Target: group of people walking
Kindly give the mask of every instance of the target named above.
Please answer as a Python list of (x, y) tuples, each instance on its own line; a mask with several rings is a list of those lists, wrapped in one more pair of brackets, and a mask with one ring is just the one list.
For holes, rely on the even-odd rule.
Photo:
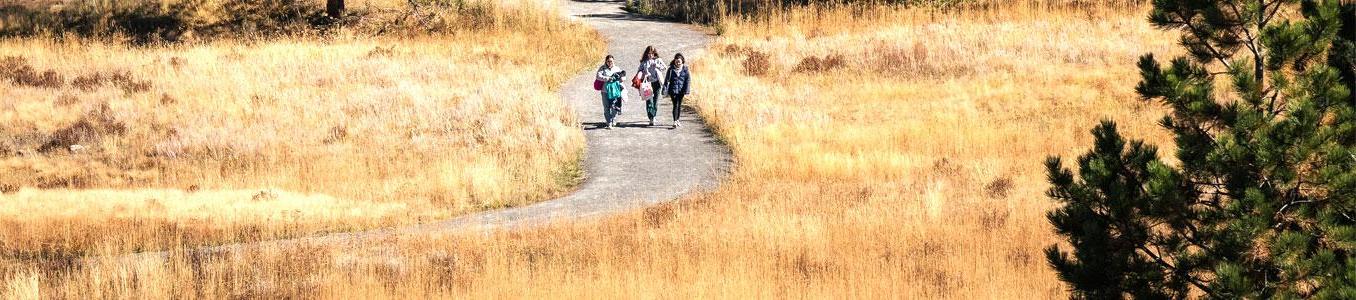
[[(690, 83), (690, 75), (684, 56), (680, 53), (676, 54), (671, 61), (664, 63), (654, 46), (648, 46), (642, 54), (638, 71), (631, 78), (631, 86), (639, 91), (646, 104), (646, 110), (650, 126), (655, 126), (655, 119), (658, 114), (658, 105), (661, 95), (667, 95), (672, 102), (672, 129), (680, 126), (679, 122), (683, 98), (689, 93)], [(623, 82), (627, 76), (626, 72), (616, 65), (612, 55), (608, 55), (598, 70), (594, 86), (595, 90), (601, 91), (606, 129), (613, 129), (616, 125), (616, 117), (620, 112), (626, 96)]]

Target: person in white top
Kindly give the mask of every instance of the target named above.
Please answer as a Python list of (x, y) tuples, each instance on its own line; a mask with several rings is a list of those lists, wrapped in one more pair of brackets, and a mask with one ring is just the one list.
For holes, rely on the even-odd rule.
[[(611, 130), (615, 125), (615, 119), (620, 109), (625, 96), (625, 92), (621, 90), (621, 85), (620, 81), (626, 76), (625, 71), (615, 65), (613, 55), (606, 55), (604, 64), (600, 66), (596, 74), (596, 85), (602, 94), (602, 99), (605, 121), (605, 128)], [(610, 92), (615, 95), (610, 96)]]
[(654, 120), (658, 112), (657, 106), (661, 93), (663, 75), (666, 74), (668, 67), (661, 58), (654, 46), (647, 46), (642, 56), (638, 72), (638, 76), (642, 77), (644, 83), (641, 88), (641, 96), (645, 98), (646, 104), (647, 116), (649, 120), (649, 126), (655, 126)]

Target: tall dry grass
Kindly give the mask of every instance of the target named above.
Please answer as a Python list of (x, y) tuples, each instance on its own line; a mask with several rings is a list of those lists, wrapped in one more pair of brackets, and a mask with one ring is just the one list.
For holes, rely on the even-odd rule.
[(954, 10), (972, 12), (976, 10), (991, 9), (1005, 9), (1016, 5), (1057, 9), (1071, 6), (1129, 6), (1147, 4), (1148, 0), (1023, 0), (1019, 1), (999, 0), (626, 0), (625, 9), (634, 13), (694, 23), (714, 25), (719, 29), (722, 22), (740, 19), (756, 19), (767, 24), (782, 21), (788, 12), (827, 9), (852, 11), (856, 13), (870, 13), (882, 6), (911, 7), (918, 9)]
[(317, 296), (329, 298), (375, 297), (754, 298), (1058, 298), (1065, 292), (1039, 250), (1057, 241), (1042, 215), (1053, 205), (1043, 194), (1046, 185), (1040, 164), (1047, 155), (1071, 156), (1089, 144), (1087, 130), (1101, 118), (1117, 118), (1127, 134), (1165, 144), (1170, 138), (1152, 125), (1162, 111), (1133, 98), (1134, 62), (1140, 53), (1174, 53), (1174, 34), (1155, 30), (1142, 20), (1147, 8), (1135, 6), (1037, 6), (1017, 4), (981, 10), (940, 12), (914, 9), (879, 9), (866, 14), (845, 10), (798, 10), (778, 17), (776, 22), (729, 20), (726, 32), (694, 66), (695, 106), (733, 150), (738, 164), (729, 181), (713, 192), (603, 221), (557, 225), (525, 231), (405, 237), (368, 245), (256, 250), (228, 255), (176, 254), (167, 262), (110, 262), (58, 270), (18, 267), (7, 277), (9, 291), (61, 296), (96, 291), (108, 296), (160, 296), (191, 292), (201, 296)]
[(770, 21), (727, 20), (725, 34), (694, 67), (702, 89), (694, 96), (696, 107), (733, 150), (738, 162), (734, 175), (720, 190), (671, 207), (662, 207), (602, 224), (554, 227), (531, 233), (494, 237), (487, 248), (455, 248), (454, 256), (487, 259), (448, 264), (472, 274), (453, 292), (475, 294), (522, 289), (522, 295), (623, 296), (757, 298), (1061, 298), (1064, 288), (1044, 262), (1040, 249), (1057, 242), (1043, 216), (1050, 207), (1041, 163), (1047, 155), (1071, 156), (1089, 144), (1087, 130), (1101, 118), (1120, 119), (1128, 134), (1163, 143), (1171, 139), (1153, 126), (1161, 111), (1134, 98), (1135, 60), (1144, 52), (1173, 53), (1175, 34), (1156, 30), (1142, 20), (1146, 8), (1135, 6), (1050, 6), (1021, 4), (970, 11), (882, 10), (865, 13), (849, 10), (798, 10)]
[(96, 38), (148, 45), (229, 39), (236, 40), (256, 40), (283, 37), (325, 37), (355, 35), (375, 36), (417, 36), (471, 30), (491, 30), (507, 28), (526, 30), (550, 30), (564, 25), (557, 14), (543, 12), (555, 5), (551, 1), (417, 0), (347, 0), (349, 9), (339, 16), (330, 16), (323, 10), (325, 1), (313, 0), (138, 0), (132, 1), (0, 0), (0, 37)]
[[(559, 195), (576, 183), (583, 140), (573, 113), (555, 94), (559, 84), (592, 62), (601, 49), (601, 41), (588, 27), (561, 19), (555, 5), (512, 1), (491, 3), (504, 20), (534, 18), (534, 22), (514, 22), (416, 35), (343, 35), (210, 40), (143, 47), (96, 38), (7, 38), (0, 41), (0, 145), (0, 260), (58, 259), (93, 253), (113, 253), (265, 239), (429, 221), (480, 210), (519, 205)], [(454, 12), (441, 12), (453, 22)]]
[(1086, 130), (1100, 118), (1119, 118), (1127, 133), (1166, 144), (1169, 136), (1154, 129), (1153, 121), (1161, 112), (1134, 99), (1134, 59), (1144, 52), (1172, 53), (1173, 35), (1152, 29), (1143, 20), (1143, 7), (1050, 7), (1020, 4), (980, 11), (878, 10), (865, 15), (841, 10), (802, 10), (779, 16), (776, 22), (727, 22), (727, 32), (694, 67), (701, 90), (691, 99), (735, 154), (738, 166), (728, 182), (712, 193), (608, 220), (486, 235), (413, 236), (361, 246), (332, 246), (251, 251), (228, 255), (177, 254), (167, 265), (114, 263), (57, 270), (17, 267), (8, 278), (9, 290), (60, 296), (96, 289), (108, 296), (160, 296), (191, 290), (198, 296), (264, 296), (653, 297), (949, 297), (998, 299), (1060, 297), (1064, 289), (1044, 264), (1040, 249), (1056, 241), (1042, 216), (1052, 203), (1042, 196), (1045, 185), (1040, 163), (1047, 155), (1072, 155), (1088, 144)]

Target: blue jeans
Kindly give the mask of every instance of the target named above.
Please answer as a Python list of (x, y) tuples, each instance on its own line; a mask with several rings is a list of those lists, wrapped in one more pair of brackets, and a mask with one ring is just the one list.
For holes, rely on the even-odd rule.
[(602, 96), (602, 101), (604, 112), (605, 122), (610, 125), (614, 122), (619, 106), (621, 98), (616, 98), (610, 99), (606, 96)]

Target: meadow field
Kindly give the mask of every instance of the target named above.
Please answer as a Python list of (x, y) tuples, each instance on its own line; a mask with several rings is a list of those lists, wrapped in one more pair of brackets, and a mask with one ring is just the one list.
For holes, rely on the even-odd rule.
[(167, 259), (105, 260), (86, 265), (13, 264), (4, 276), (5, 291), (13, 295), (125, 297), (254, 297), (393, 298), (450, 296), (470, 298), (533, 297), (601, 298), (1058, 298), (1067, 293), (1040, 251), (1058, 241), (1043, 216), (1055, 204), (1043, 194), (1048, 186), (1042, 164), (1047, 155), (1074, 156), (1090, 145), (1088, 130), (1102, 118), (1116, 119), (1126, 135), (1165, 145), (1171, 138), (1153, 124), (1164, 111), (1134, 97), (1135, 60), (1143, 53), (1175, 54), (1176, 33), (1155, 30), (1144, 19), (1148, 8), (1140, 4), (1018, 2), (946, 10), (894, 7), (802, 8), (755, 19), (725, 18), (715, 25), (722, 34), (693, 66), (696, 91), (689, 101), (733, 151), (737, 167), (718, 190), (605, 220), (545, 226), (528, 230), (397, 237), (367, 245), (326, 245), (217, 254), (176, 251)]
[[(365, 1), (350, 4), (366, 15), (344, 30), (334, 32), (190, 38), (140, 45), (130, 36), (58, 31), (0, 38), (0, 143), (0, 264), (257, 240), (439, 220), (469, 212), (524, 204), (564, 193), (577, 183), (583, 140), (573, 113), (555, 94), (563, 81), (594, 61), (602, 46), (597, 35), (581, 24), (560, 19), (555, 4), (530, 2), (468, 2), (475, 15), (449, 7), (407, 8), (404, 1)], [(182, 18), (204, 22), (235, 12), (210, 10), (223, 7), (199, 3), (204, 12)], [(422, 18), (420, 27), (404, 31), (387, 16), (407, 13)], [(378, 25), (395, 29), (379, 32), (367, 29)]]

